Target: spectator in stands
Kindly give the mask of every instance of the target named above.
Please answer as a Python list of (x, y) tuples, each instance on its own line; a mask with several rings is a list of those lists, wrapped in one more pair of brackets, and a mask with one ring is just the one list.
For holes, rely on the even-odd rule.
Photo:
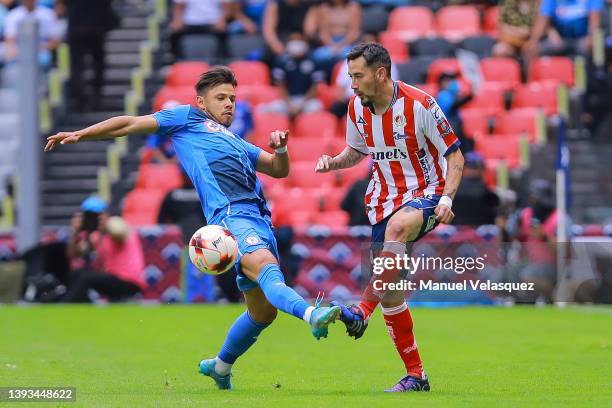
[(330, 71), (334, 63), (344, 58), (354, 44), (359, 38), (361, 34), (361, 7), (356, 1), (348, 0), (327, 0), (318, 7), (313, 9), (316, 19), (318, 39), (322, 45), (313, 51), (312, 57), (319, 65), (328, 66)]
[(364, 198), (365, 194), (370, 181), (370, 173), (365, 177), (358, 180), (350, 187), (340, 205), (342, 210), (348, 213), (349, 217), (349, 226), (362, 225), (370, 225), (366, 212)]
[(173, 0), (172, 20), (170, 26), (172, 34), (170, 38), (171, 46), (174, 55), (178, 60), (184, 57), (183, 51), (181, 47), (181, 39), (184, 35), (191, 34), (209, 34), (214, 35), (218, 38), (220, 46), (218, 48), (220, 53), (224, 53), (226, 49), (226, 37), (228, 26), (228, 22), (231, 18), (231, 4), (225, 0)]
[(506, 0), (501, 4), (498, 30), (499, 36), (499, 40), (495, 45), (492, 51), (494, 56), (499, 57), (514, 57), (518, 55), (525, 44), (529, 39), (530, 35), (537, 13), (537, 0)]
[(263, 22), (263, 33), (264, 39), (268, 48), (268, 54), (266, 58), (268, 64), (272, 66), (278, 57), (286, 53), (286, 44), (290, 36), (295, 33), (299, 33), (303, 34), (304, 39), (309, 40), (313, 35), (315, 30), (314, 13), (310, 12), (311, 4), (308, 0), (270, 0), (267, 5), (264, 15)]
[(234, 118), (229, 130), (233, 132), (237, 136), (245, 140), (250, 134), (253, 131), (254, 125), (251, 107), (247, 102), (243, 101), (237, 101), (235, 105)]
[(281, 89), (284, 99), (266, 105), (263, 110), (275, 111), (287, 114), (293, 117), (302, 112), (314, 112), (322, 109), (322, 104), (316, 96), (316, 84), (323, 80), (324, 74), (308, 56), (309, 52), (309, 46), (302, 33), (297, 32), (290, 36), (283, 55), (279, 56), (272, 72), (274, 81)]
[[(107, 33), (111, 30), (117, 28), (120, 22), (119, 18), (113, 9), (110, 0), (98, 0), (94, 2), (87, 0), (63, 0), (66, 8), (68, 23), (68, 31), (67, 40), (70, 47), (71, 76), (69, 86), (74, 107), (79, 110), (94, 110), (98, 108), (101, 97), (104, 80), (105, 62), (105, 49), (104, 45)], [(85, 70), (87, 54), (91, 57), (91, 67), (94, 73), (91, 83), (91, 89), (88, 88), (83, 75)]]
[(524, 282), (533, 282), (538, 296), (544, 301), (549, 302), (553, 299), (553, 295), (556, 279), (556, 227), (558, 214), (555, 205), (553, 188), (551, 183), (543, 179), (536, 179), (531, 182), (529, 188), (529, 206), (520, 211), (519, 227), (517, 235), (518, 240), (523, 243), (523, 250), (526, 257), (526, 264), (519, 273), (519, 278)]
[(175, 150), (169, 137), (165, 135), (151, 134), (147, 139), (146, 147), (152, 151), (153, 153), (151, 158), (153, 163), (162, 164), (177, 163), (177, 159)]
[(108, 217), (106, 212), (107, 204), (98, 197), (92, 196), (84, 201), (81, 206), (81, 211), (73, 216), (71, 236), (67, 248), (67, 253), (72, 265), (73, 272), (67, 292), (62, 301), (67, 302), (90, 302), (90, 290), (94, 290), (99, 294), (107, 297), (111, 300), (121, 300), (139, 294), (145, 286), (144, 275), (144, 256), (139, 236), (119, 217)]
[(11, 10), (7, 15), (5, 19), (4, 35), (5, 45), (5, 61), (10, 62), (15, 60), (18, 54), (17, 43), (17, 37), (20, 26), (25, 19), (32, 16), (38, 22), (38, 32), (40, 47), (38, 55), (39, 64), (43, 69), (47, 69), (52, 65), (53, 54), (60, 42), (58, 21), (53, 11), (45, 7), (38, 6), (36, 0), (22, 0), (22, 5)]
[(465, 138), (463, 134), (461, 117), (459, 113), (459, 109), (473, 98), (471, 91), (466, 95), (460, 94), (460, 85), (457, 79), (459, 73), (448, 71), (441, 74), (438, 80), (439, 86), (439, 91), (436, 99), (439, 105), (456, 134), (461, 142), (463, 152), (471, 151), (473, 148), (473, 143)]
[(266, 5), (266, 0), (233, 0), (230, 6), (230, 14), (233, 21), (229, 24), (228, 28), (230, 33), (245, 33), (253, 35), (260, 31), (262, 27), (263, 17)]
[(487, 224), (495, 224), (499, 199), (495, 192), (489, 189), (484, 182), (484, 160), (482, 156), (475, 152), (470, 152), (465, 155), (465, 163), (461, 187), (458, 191), (453, 201), (453, 208), (457, 209), (456, 215), (454, 223), (458, 225), (468, 225), (477, 226)]
[[(545, 55), (568, 54), (589, 54), (591, 50), (593, 34), (601, 27), (601, 14), (603, 10), (603, 0), (542, 0), (537, 19), (529, 40), (525, 45), (524, 54), (527, 59), (531, 59), (540, 53)], [(540, 41), (550, 26), (555, 29), (558, 35), (549, 35), (548, 40), (540, 46)]]

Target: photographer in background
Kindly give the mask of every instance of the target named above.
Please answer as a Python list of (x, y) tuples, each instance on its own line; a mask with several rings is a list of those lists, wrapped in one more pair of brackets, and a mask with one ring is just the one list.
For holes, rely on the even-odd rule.
[(140, 239), (136, 233), (132, 231), (121, 217), (109, 217), (105, 212), (107, 207), (106, 203), (98, 197), (90, 196), (81, 204), (81, 212), (76, 213), (72, 220), (72, 231), (67, 251), (73, 271), (67, 293), (62, 300), (66, 302), (91, 302), (90, 290), (95, 290), (98, 294), (108, 297), (111, 301), (124, 299), (140, 293), (145, 286), (143, 271), (144, 267), (144, 257)]

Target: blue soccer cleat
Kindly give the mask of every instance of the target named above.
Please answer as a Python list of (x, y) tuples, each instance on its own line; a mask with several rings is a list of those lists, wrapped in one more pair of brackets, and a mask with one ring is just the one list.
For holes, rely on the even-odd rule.
[(355, 338), (355, 340), (359, 339), (364, 333), (368, 325), (368, 321), (364, 319), (362, 311), (355, 305), (348, 306), (348, 307), (337, 301), (333, 301), (329, 304), (332, 306), (337, 306), (341, 308), (341, 312), (340, 319), (345, 325), (347, 330), (348, 335)]
[(322, 307), (315, 305), (316, 308), (312, 312), (309, 322), (311, 326), (313, 335), (318, 341), (322, 337), (326, 338), (328, 334), (328, 325), (334, 322), (340, 317), (341, 312), (340, 307), (336, 306), (330, 307)]
[(408, 375), (399, 380), (399, 381), (393, 388), (385, 390), (385, 392), (417, 392), (422, 391), (426, 392), (430, 391), (430, 386), (428, 378), (425, 374), (422, 379), (412, 376)]
[(203, 360), (199, 363), (199, 371), (200, 373), (213, 379), (219, 389), (227, 390), (231, 390), (233, 388), (231, 382), (231, 373), (224, 376), (217, 374), (215, 370), (215, 358), (211, 359)]

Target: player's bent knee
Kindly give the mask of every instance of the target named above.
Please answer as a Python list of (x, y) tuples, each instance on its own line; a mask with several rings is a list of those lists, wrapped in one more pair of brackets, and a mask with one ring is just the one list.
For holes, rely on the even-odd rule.
[(405, 242), (413, 240), (418, 234), (422, 225), (423, 219), (422, 210), (416, 210), (409, 212), (398, 212), (390, 219), (385, 232), (385, 241), (392, 241)]
[(246, 254), (241, 258), (241, 262), (240, 264), (242, 272), (251, 280), (256, 281), (259, 275), (260, 270), (266, 265), (271, 264), (278, 264), (278, 261), (271, 251), (262, 248), (248, 254)]

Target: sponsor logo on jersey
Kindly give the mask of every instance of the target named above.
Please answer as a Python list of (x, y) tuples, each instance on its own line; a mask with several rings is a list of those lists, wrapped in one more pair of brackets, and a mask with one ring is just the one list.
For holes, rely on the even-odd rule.
[(437, 125), (438, 132), (439, 132), (442, 138), (452, 133), (452, 129), (449, 123), (445, 117), (440, 107), (436, 105), (429, 108), (432, 115), (436, 121)]
[(420, 149), (416, 154), (420, 165), (423, 172), (425, 182), (427, 185), (430, 184), (430, 167), (428, 163), (427, 153), (424, 149)]
[(395, 140), (403, 140), (408, 138), (408, 135), (402, 133), (396, 132), (394, 132), (393, 136)]
[(215, 132), (219, 132), (232, 136), (234, 136), (232, 132), (231, 132), (224, 126), (220, 124), (209, 119), (208, 119), (204, 121), (204, 124), (208, 130), (209, 131), (215, 133)]
[(393, 148), (395, 149), (390, 149), (386, 151), (370, 152), (370, 157), (371, 155), (372, 160), (376, 161), (391, 160), (395, 160), (408, 159), (408, 154), (404, 151), (398, 148)]

